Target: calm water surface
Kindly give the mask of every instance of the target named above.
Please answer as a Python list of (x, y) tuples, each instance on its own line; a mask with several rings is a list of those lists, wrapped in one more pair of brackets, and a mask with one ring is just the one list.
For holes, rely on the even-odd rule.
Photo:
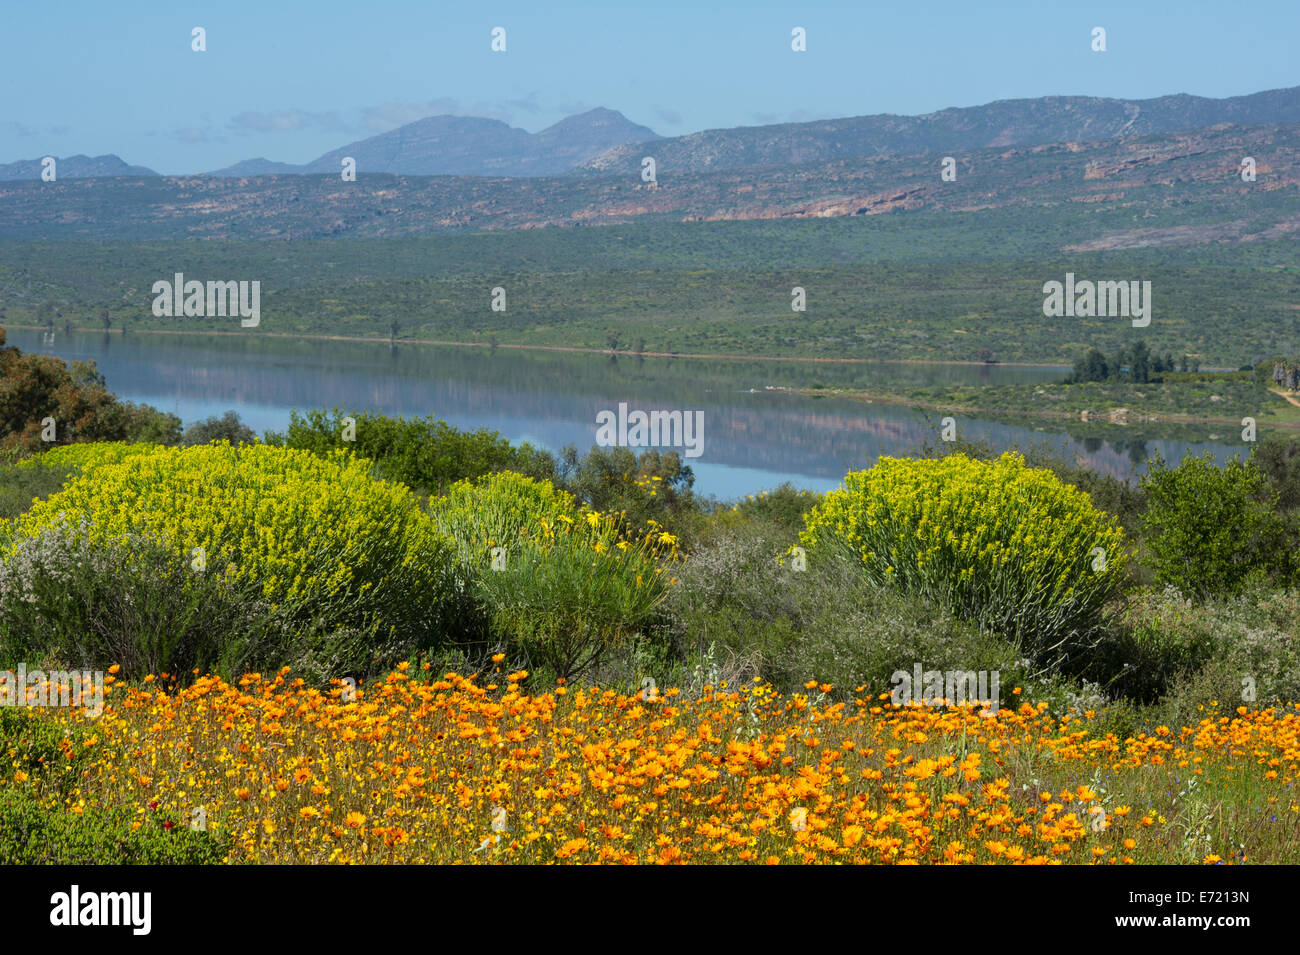
[[(838, 485), (845, 471), (868, 466), (880, 455), (905, 454), (936, 438), (939, 415), (846, 399), (806, 397), (769, 389), (805, 386), (900, 386), (939, 382), (1000, 384), (1060, 380), (1064, 368), (882, 363), (861, 364), (630, 358), (512, 350), (277, 339), (255, 336), (187, 336), (56, 332), (50, 344), (36, 331), (10, 330), (8, 342), (26, 351), (43, 352), (68, 360), (93, 360), (116, 395), (175, 413), (187, 423), (232, 409), (256, 431), (283, 430), (293, 409), (340, 407), (407, 416), (436, 416), (464, 429), (491, 428), (514, 442), (526, 441), (553, 451), (572, 443), (584, 452), (595, 443), (596, 414), (626, 401), (630, 409), (704, 411), (703, 454), (688, 461), (696, 475), (696, 491), (730, 499), (788, 482), (822, 491)], [(1046, 443), (1104, 472), (1125, 477), (1141, 472), (1156, 450), (1171, 461), (1209, 448), (1220, 461), (1242, 451), (1240, 444), (1160, 440), (1129, 426), (1112, 440), (1073, 437), (1057, 422), (1024, 426), (957, 417), (960, 436), (1000, 447)]]

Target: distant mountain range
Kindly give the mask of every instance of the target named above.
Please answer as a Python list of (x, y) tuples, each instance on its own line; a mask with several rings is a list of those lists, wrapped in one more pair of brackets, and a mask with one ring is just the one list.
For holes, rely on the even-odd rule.
[[(1093, 142), (1229, 124), (1300, 123), (1300, 86), (1223, 99), (1212, 99), (1181, 94), (1143, 100), (1053, 96), (1032, 99), (1004, 100), (977, 107), (948, 109), (916, 117), (886, 114), (853, 118), (704, 131), (658, 141), (651, 151), (659, 170), (683, 173), (755, 166), (815, 162), (873, 156), (963, 152), (977, 149), (1071, 142)], [(582, 164), (582, 172), (631, 174), (639, 171), (645, 151), (638, 143), (615, 146)]]
[[(159, 176), (157, 172), (142, 166), (129, 165), (116, 155), (109, 154), (96, 157), (81, 155), (56, 158), (55, 174), (58, 179), (69, 178), (94, 178), (136, 176)], [(42, 179), (42, 157), (0, 165), (0, 181)]]
[[(1079, 251), (1292, 238), (1300, 234), (1300, 123), (1273, 123), (1154, 134), (1084, 143), (1056, 143), (959, 151), (954, 182), (941, 177), (942, 153), (866, 157), (680, 173), (661, 167), (654, 186), (633, 175), (518, 177), (361, 175), (354, 183), (341, 183), (337, 176), (147, 177), (0, 183), (0, 240), (99, 239), (105, 240), (390, 238), (443, 232), (616, 225), (636, 221), (692, 222), (726, 220), (838, 218), (940, 212), (955, 229), (983, 229), (979, 223), (1014, 222), (1043, 249)], [(1243, 157), (1254, 159), (1255, 181), (1241, 177)]]
[[(639, 175), (643, 156), (653, 155), (660, 176), (757, 166), (811, 163), (886, 155), (957, 154), (982, 149), (1056, 143), (1096, 142), (1217, 126), (1300, 123), (1300, 86), (1214, 100), (1182, 94), (1142, 100), (1058, 96), (1000, 101), (976, 107), (952, 108), (921, 116), (883, 115), (704, 131), (666, 139), (610, 109), (599, 108), (567, 118), (535, 134), (492, 119), (448, 115), (428, 117), (342, 147), (300, 166), (261, 158), (246, 160), (206, 174), (219, 178), (314, 174), (338, 176), (344, 156), (356, 159), (358, 176), (379, 173), (413, 176), (549, 177), (569, 173), (588, 175)], [(94, 158), (75, 156), (57, 160), (59, 179), (158, 175), (108, 154)], [(0, 180), (40, 179), (39, 158), (0, 166)]]
[[(461, 175), (530, 177), (561, 174), (614, 147), (632, 142), (649, 142), (660, 138), (653, 130), (630, 121), (616, 110), (598, 108), (566, 118), (534, 135), (495, 119), (447, 115), (431, 116), (366, 139), (347, 144), (301, 166), (257, 157), (205, 174), (222, 178), (301, 174), (339, 174), (343, 157), (354, 158), (358, 174), (383, 173), (410, 175)], [(90, 159), (82, 155), (58, 159), (58, 178), (153, 176), (159, 174), (142, 166), (130, 166), (114, 154)], [(0, 165), (0, 181), (40, 179), (40, 158)]]
[(344, 157), (354, 158), (358, 174), (377, 173), (416, 175), (547, 176), (562, 173), (614, 147), (631, 142), (658, 140), (655, 131), (631, 122), (615, 110), (598, 108), (566, 118), (534, 135), (495, 119), (446, 115), (428, 117), (336, 149), (307, 164), (296, 166), (261, 159), (248, 160), (208, 174), (220, 177), (278, 174), (339, 174)]

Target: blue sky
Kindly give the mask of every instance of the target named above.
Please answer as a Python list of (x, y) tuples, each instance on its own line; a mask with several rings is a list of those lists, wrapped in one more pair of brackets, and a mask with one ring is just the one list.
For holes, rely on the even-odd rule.
[[(1020, 0), (998, 2), (714, 3), (647, 2), (640, 5), (581, 2), (489, 3), (185, 0), (65, 0), (52, 4), (9, 1), (0, 28), (0, 162), (54, 155), (114, 153), (167, 174), (207, 171), (253, 156), (303, 163), (331, 149), (427, 115), (453, 113), (496, 117), (533, 132), (591, 106), (608, 106), (666, 136), (708, 128), (888, 112), (913, 114), (1010, 98), (1065, 94), (1142, 98), (1180, 92), (1219, 97), (1300, 84), (1300, 0), (1090, 3)], [(1107, 53), (1092, 53), (1089, 36), (1096, 25), (1107, 29)], [(189, 38), (195, 25), (207, 29), (207, 53), (192, 52)], [(507, 52), (490, 52), (490, 30), (506, 27)], [(790, 51), (793, 26), (807, 29), (807, 53)]]

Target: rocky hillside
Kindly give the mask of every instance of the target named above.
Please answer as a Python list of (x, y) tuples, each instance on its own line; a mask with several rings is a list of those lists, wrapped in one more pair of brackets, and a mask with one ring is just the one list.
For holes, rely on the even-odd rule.
[[(302, 176), (79, 179), (0, 183), (0, 239), (284, 239), (403, 236), (455, 231), (613, 225), (644, 218), (677, 221), (852, 217), (916, 211), (976, 215), (1003, 213), (1023, 217), (1026, 227), (1044, 235), (1047, 224), (1067, 239), (1052, 246), (1079, 250), (1285, 237), (1300, 229), (1300, 129), (1299, 125), (1221, 126), (1199, 132), (1152, 135), (1095, 143), (1061, 143), (970, 151), (958, 157), (955, 182), (942, 180), (940, 154), (850, 159), (691, 173), (662, 170), (656, 187), (641, 182), (639, 175), (571, 176), (524, 178), (426, 177), (361, 174), (357, 182), (342, 182), (338, 176)], [(1256, 181), (1242, 181), (1242, 157), (1254, 158)]]
[(648, 147), (632, 144), (615, 147), (589, 160), (581, 169), (590, 173), (630, 174), (639, 171), (642, 157), (653, 155), (661, 175), (666, 172), (695, 172), (763, 165), (815, 162), (869, 156), (935, 152), (954, 154), (989, 148), (1141, 137), (1173, 131), (1200, 129), (1222, 124), (1300, 123), (1300, 86), (1223, 99), (1210, 99), (1182, 94), (1144, 100), (1126, 100), (1062, 96), (1000, 101), (977, 107), (948, 109), (921, 116), (881, 115), (790, 124), (710, 130), (661, 140)]

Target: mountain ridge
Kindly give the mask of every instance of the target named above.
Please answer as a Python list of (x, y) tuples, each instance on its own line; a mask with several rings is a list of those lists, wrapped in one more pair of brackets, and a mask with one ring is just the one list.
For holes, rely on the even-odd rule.
[[(389, 131), (344, 145), (300, 166), (267, 163), (267, 171), (282, 174), (339, 174), (344, 157), (355, 159), (358, 173), (387, 173), (399, 175), (448, 175), (543, 176), (561, 173), (607, 149), (630, 140), (651, 141), (660, 138), (652, 129), (633, 123), (617, 111), (601, 107), (565, 118), (534, 134), (495, 119), (445, 114), (423, 118)], [(218, 177), (249, 174), (245, 170), (258, 160), (252, 160), (206, 174)]]
[[(335, 149), (305, 164), (284, 163), (262, 158), (247, 159), (203, 175), (227, 179), (267, 175), (340, 174), (342, 157), (355, 158), (359, 174), (539, 177), (561, 175), (639, 175), (643, 156), (653, 153), (660, 175), (879, 156), (947, 152), (954, 155), (979, 149), (1063, 142), (1090, 142), (1213, 127), (1224, 124), (1300, 123), (1299, 85), (1218, 99), (1179, 93), (1139, 100), (1060, 95), (1000, 100), (976, 106), (952, 107), (917, 116), (887, 114), (706, 130), (666, 138), (602, 106), (564, 119), (534, 134), (492, 118), (444, 115), (427, 117)], [(59, 160), (59, 175), (70, 179), (159, 174), (110, 154), (93, 158), (80, 155)], [(41, 178), (39, 158), (0, 165), (0, 181)]]
[[(1300, 86), (1296, 86), (1218, 99), (1180, 93), (1140, 100), (1079, 96), (1053, 96), (1001, 100), (975, 107), (953, 107), (917, 116), (889, 114), (708, 130), (662, 139), (654, 144), (653, 153), (658, 171), (692, 172), (843, 159), (880, 155), (903, 155), (1066, 142), (1091, 142), (1205, 128), (1225, 124), (1300, 123)], [(637, 143), (613, 147), (582, 164), (575, 173), (634, 175), (646, 153)]]
[[(160, 176), (157, 172), (147, 167), (129, 164), (113, 153), (94, 157), (78, 154), (65, 157), (55, 157), (55, 173), (57, 178), (101, 178), (143, 176)], [(42, 168), (43, 157), (0, 164), (0, 181), (41, 180)]]
[[(1277, 238), (1300, 233), (1300, 123), (1245, 126), (1221, 125), (1208, 130), (1112, 140), (985, 149), (962, 154), (955, 164), (956, 180), (944, 179), (940, 154), (871, 157), (738, 169), (664, 174), (656, 185), (631, 176), (478, 177), (366, 175), (345, 183), (337, 175), (218, 178), (201, 176), (70, 180), (53, 183), (13, 182), (0, 184), (0, 238), (26, 240), (91, 239), (319, 239), (340, 237), (377, 238), (452, 232), (616, 225), (641, 219), (692, 222), (731, 220), (863, 217), (929, 211), (959, 216), (1009, 213), (1037, 222), (1057, 211), (1073, 223), (1054, 248), (1079, 250)], [(1243, 179), (1241, 162), (1247, 155), (1256, 161), (1257, 180)]]

